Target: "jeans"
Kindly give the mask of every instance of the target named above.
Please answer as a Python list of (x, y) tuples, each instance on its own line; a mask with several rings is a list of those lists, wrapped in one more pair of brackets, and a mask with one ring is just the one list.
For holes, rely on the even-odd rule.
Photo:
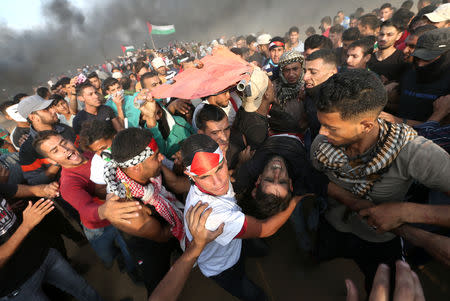
[(115, 227), (111, 225), (102, 228), (92, 229), (86, 228), (83, 224), (83, 229), (87, 239), (91, 245), (94, 250), (103, 262), (106, 267), (111, 267), (116, 256), (121, 252), (122, 254), (127, 271), (130, 272), (134, 271), (136, 266), (129, 252), (125, 242), (119, 232)]
[(235, 265), (217, 275), (209, 277), (217, 283), (221, 287), (227, 291), (232, 295), (244, 301), (263, 301), (268, 300), (268, 298), (264, 291), (252, 281), (248, 278), (245, 272), (245, 258), (247, 254), (259, 256), (267, 252), (264, 248), (260, 248), (253, 243), (246, 244), (244, 240), (240, 259)]
[(85, 279), (75, 272), (65, 259), (56, 250), (51, 248), (49, 251), (47, 256), (40, 267), (20, 288), (9, 295), (10, 296), (0, 297), (0, 301), (49, 301), (50, 299), (46, 296), (42, 290), (42, 284), (45, 282), (50, 284), (70, 294), (78, 300), (81, 301), (100, 301), (102, 299), (97, 293), (85, 280)]

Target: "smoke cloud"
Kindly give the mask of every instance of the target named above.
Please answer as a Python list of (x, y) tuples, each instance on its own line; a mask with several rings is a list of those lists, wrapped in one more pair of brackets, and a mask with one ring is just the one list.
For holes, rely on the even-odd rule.
[[(101, 64), (108, 59), (121, 55), (120, 45), (133, 45), (140, 48), (144, 42), (151, 44), (145, 21), (149, 21), (153, 24), (175, 24), (177, 33), (169, 36), (153, 36), (157, 47), (164, 47), (170, 41), (210, 41), (223, 35), (227, 36), (263, 32), (267, 32), (273, 35), (284, 35), (290, 26), (297, 25), (300, 29), (301, 38), (306, 27), (311, 25), (317, 28), (322, 17), (328, 15), (333, 17), (340, 8), (348, 15), (361, 6), (368, 12), (382, 4), (384, 0), (363, 1), (349, 0), (345, 1), (275, 0), (139, 0), (93, 0), (89, 7), (82, 10), (67, 0), (43, 0), (41, 7), (43, 25), (35, 30), (16, 31), (0, 23), (0, 89), (3, 101), (6, 95), (11, 96), (18, 92), (30, 92), (33, 86), (45, 84), (51, 76), (61, 75), (83, 65)], [(396, 0), (392, 4), (399, 7), (402, 1)]]

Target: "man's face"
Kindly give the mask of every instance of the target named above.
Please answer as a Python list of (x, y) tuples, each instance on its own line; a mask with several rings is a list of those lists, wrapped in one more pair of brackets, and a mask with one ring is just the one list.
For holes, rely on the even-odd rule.
[(94, 107), (98, 107), (102, 104), (100, 99), (94, 87), (86, 87), (82, 92), (80, 96), (80, 99), (86, 103), (84, 104)]
[(358, 27), (358, 20), (356, 18), (352, 18), (354, 19), (351, 19), (350, 24), (349, 23), (350, 28), (354, 28)]
[(337, 48), (341, 46), (342, 40), (342, 33), (331, 33), (330, 32), (329, 37), (332, 42), (333, 46), (333, 48)]
[(360, 128), (359, 123), (351, 119), (349, 120), (342, 120), (339, 112), (327, 113), (322, 112), (318, 111), (317, 116), (321, 124), (321, 126), (319, 134), (326, 136), (330, 143), (336, 146), (349, 145), (354, 143), (360, 140), (362, 135), (361, 126)]
[(360, 32), (361, 37), (363, 37), (375, 35), (375, 31), (368, 26), (366, 25), (361, 25), (363, 24), (359, 21), (356, 21), (359, 23), (357, 23), (358, 25), (357, 26)]
[(111, 147), (113, 138), (102, 138), (100, 139), (95, 141), (91, 144), (89, 145), (89, 149), (93, 152), (100, 156), (102, 152), (110, 147)]
[(267, 163), (262, 173), (259, 177), (256, 183), (257, 185), (261, 185), (261, 189), (263, 193), (267, 194), (271, 194), (282, 198), (286, 197), (288, 193), (292, 190), (292, 182), (289, 176), (285, 161), (281, 156), (275, 156)]
[(95, 87), (95, 89), (99, 90), (101, 86), (101, 82), (99, 78), (95, 77), (91, 78), (89, 78), (90, 83)]
[(267, 56), (269, 51), (268, 48), (268, 44), (259, 44), (258, 46), (259, 52)]
[(258, 50), (258, 46), (257, 42), (253, 42), (249, 45), (249, 49), (252, 51), (253, 51), (257, 52)]
[(70, 111), (68, 103), (64, 100), (60, 100), (54, 107), (55, 111), (59, 114), (70, 114)]
[(81, 155), (72, 142), (58, 135), (59, 136), (52, 136), (41, 144), (41, 149), (47, 156), (50, 159), (63, 167), (67, 168), (79, 166), (84, 161), (84, 157)]
[(229, 91), (227, 91), (218, 95), (212, 96), (211, 95), (208, 99), (209, 104), (215, 105), (220, 107), (222, 108), (226, 108), (229, 104), (230, 95)]
[(290, 43), (293, 45), (297, 44), (299, 39), (299, 33), (297, 32), (291, 32), (289, 35)]
[(395, 42), (400, 39), (402, 33), (398, 31), (395, 27), (391, 26), (383, 26), (380, 30), (377, 40), (379, 49), (384, 50), (382, 49), (387, 49), (391, 47), (394, 47)]
[(412, 54), (414, 51), (417, 43), (418, 37), (419, 36), (414, 35), (410, 35), (406, 38), (405, 43), (405, 47), (403, 51), (404, 58), (405, 62), (412, 63), (414, 58), (412, 55)]
[(320, 58), (312, 61), (306, 61), (305, 66), (305, 73), (304, 78), (305, 84), (305, 88), (310, 89), (319, 85), (324, 82), (334, 74), (338, 72), (335, 67), (329, 64), (324, 63), (323, 59)]
[(316, 51), (320, 50), (320, 48), (309, 48), (305, 50), (304, 53), (304, 57), (306, 58), (311, 54)]
[(106, 92), (110, 95), (112, 95), (116, 93), (121, 90), (122, 90), (122, 86), (118, 83), (114, 83), (116, 84), (111, 85)]
[(224, 155), (228, 149), (229, 145), (230, 132), (230, 126), (226, 115), (223, 119), (217, 122), (215, 121), (206, 121), (206, 125), (204, 130), (199, 130), (199, 133), (204, 134), (208, 136), (214, 140), (219, 146)]
[(228, 192), (229, 186), (229, 177), (227, 165), (224, 159), (219, 165), (206, 173), (200, 176), (194, 176), (193, 179), (196, 184), (206, 191), (214, 195), (219, 196), (224, 195)]
[(342, 42), (342, 46), (344, 51), (347, 51), (349, 47), (354, 41), (350, 40), (343, 40)]
[(157, 69), (158, 74), (163, 75), (165, 76), (167, 73), (167, 68), (164, 66), (162, 66)]
[(385, 8), (381, 10), (380, 11), (380, 15), (381, 19), (385, 21), (391, 19), (393, 14), (393, 10), (390, 8)]
[(32, 115), (36, 115), (32, 117), (31, 120), (34, 120), (36, 116), (39, 118), (40, 123), (44, 124), (45, 125), (52, 125), (56, 123), (57, 123), (58, 119), (55, 108), (50, 106), (48, 108), (41, 110), (36, 111), (32, 113)]
[(71, 91), (71, 87), (70, 83), (68, 84), (66, 84), (62, 86), (62, 91), (64, 95), (65, 96), (70, 94), (71, 93), (70, 89)]
[(287, 82), (292, 84), (297, 82), (299, 79), (303, 71), (301, 62), (295, 62), (290, 64), (289, 64), (282, 68), (282, 73)]
[(152, 76), (154, 77), (146, 78), (143, 81), (143, 88), (148, 89), (150, 92), (155, 88), (161, 84), (161, 81), (158, 76)]
[(275, 47), (269, 50), (270, 57), (272, 61), (274, 64), (278, 64), (281, 56), (284, 52), (284, 47)]
[(148, 72), (148, 70), (145, 66), (144, 68), (142, 68), (138, 71), (138, 75), (139, 77), (143, 75), (144, 73)]
[(371, 56), (369, 55), (364, 56), (363, 49), (360, 47), (353, 47), (347, 50), (347, 65), (349, 69), (365, 69), (366, 67), (367, 62), (369, 61)]
[(238, 48), (241, 48), (246, 47), (246, 41), (244, 39), (240, 39), (242, 40), (238, 40), (236, 43), (236, 47)]
[(154, 177), (159, 176), (161, 172), (162, 160), (163, 162), (164, 157), (158, 150), (151, 156), (142, 162), (140, 171), (143, 177), (144, 178), (148, 179)]

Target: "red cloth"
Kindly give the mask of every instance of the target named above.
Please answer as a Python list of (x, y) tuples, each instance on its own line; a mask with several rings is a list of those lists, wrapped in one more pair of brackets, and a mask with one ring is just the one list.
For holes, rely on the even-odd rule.
[(405, 30), (402, 35), (400, 39), (394, 44), (395, 48), (402, 51), (404, 50), (406, 46), (405, 42), (406, 38), (411, 34), (406, 30)]
[(110, 225), (110, 221), (100, 219), (98, 212), (98, 207), (101, 205), (96, 201), (95, 192), (95, 184), (90, 179), (91, 164), (94, 153), (85, 153), (84, 155), (88, 160), (87, 162), (80, 166), (73, 168), (62, 168), (60, 182), (60, 191), (62, 198), (73, 206), (79, 213), (81, 221), (85, 227), (92, 229), (101, 228)]
[(329, 38), (330, 29), (331, 27), (327, 29), (322, 35), (328, 38)]
[(254, 67), (239, 56), (224, 48), (218, 48), (214, 50), (212, 55), (205, 56), (201, 61), (203, 64), (203, 68), (189, 68), (177, 74), (174, 78), (175, 83), (169, 85), (167, 84), (161, 85), (152, 90), (152, 93), (155, 98), (160, 98), (175, 97), (185, 99), (195, 99), (211, 95), (223, 90), (237, 83), (241, 80), (247, 78), (252, 71)]

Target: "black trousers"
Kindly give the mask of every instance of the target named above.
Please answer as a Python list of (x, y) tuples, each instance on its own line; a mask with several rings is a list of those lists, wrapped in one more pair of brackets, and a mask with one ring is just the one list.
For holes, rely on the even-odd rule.
[(394, 288), (395, 270), (395, 262), (402, 258), (402, 248), (400, 238), (397, 237), (387, 242), (379, 243), (370, 242), (363, 240), (351, 233), (346, 233), (338, 231), (322, 217), (319, 227), (318, 254), (319, 260), (324, 261), (336, 258), (345, 258), (354, 260), (365, 276), (365, 288), (367, 293), (370, 293), (374, 277), (379, 264), (384, 263), (390, 267), (391, 275), (391, 287)]
[(263, 301), (268, 300), (268, 298), (262, 289), (247, 277), (245, 270), (245, 259), (247, 256), (258, 257), (266, 255), (268, 251), (266, 246), (259, 241), (251, 239), (247, 240), (243, 239), (243, 246), (241, 252), (241, 256), (239, 260), (235, 265), (219, 274), (211, 277), (210, 278), (216, 282), (219, 286), (223, 288), (231, 294), (241, 300), (248, 301)]

